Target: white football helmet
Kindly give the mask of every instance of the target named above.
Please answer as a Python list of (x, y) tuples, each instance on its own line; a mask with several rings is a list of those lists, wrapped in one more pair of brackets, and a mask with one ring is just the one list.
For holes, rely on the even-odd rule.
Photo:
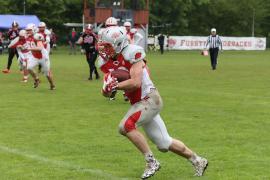
[(110, 26), (117, 26), (118, 22), (117, 24), (117, 19), (113, 17), (110, 17), (106, 20), (105, 25), (105, 26), (109, 27)]
[(44, 41), (44, 38), (42, 34), (38, 33), (37, 32), (34, 36), (34, 39), (37, 41)]
[(31, 23), (27, 24), (27, 25), (25, 29), (26, 30), (30, 30), (34, 31), (36, 27), (35, 24)]
[(127, 21), (124, 23), (125, 28), (126, 27), (131, 27), (131, 23)]
[(116, 26), (112, 26), (114, 27), (109, 27), (104, 30), (101, 41), (107, 43), (111, 44), (115, 52), (116, 53), (120, 53), (124, 47), (125, 48), (128, 44), (128, 40), (127, 37), (126, 32), (123, 28)]
[(20, 30), (19, 32), (19, 36), (22, 37), (26, 37), (26, 31), (24, 30)]
[(45, 28), (46, 27), (46, 23), (44, 22), (40, 22), (38, 26), (40, 28), (44, 27)]

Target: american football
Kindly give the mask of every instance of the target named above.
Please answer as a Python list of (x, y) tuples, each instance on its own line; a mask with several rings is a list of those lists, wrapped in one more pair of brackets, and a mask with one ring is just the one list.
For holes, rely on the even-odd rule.
[(111, 75), (116, 78), (117, 78), (118, 82), (120, 82), (130, 79), (130, 75), (128, 71), (121, 69), (117, 69), (113, 71), (112, 70)]

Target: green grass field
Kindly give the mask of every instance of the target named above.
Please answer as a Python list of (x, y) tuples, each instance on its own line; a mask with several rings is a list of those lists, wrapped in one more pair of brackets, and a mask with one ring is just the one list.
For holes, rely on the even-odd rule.
[[(130, 104), (124, 102), (120, 92), (115, 102), (109, 101), (100, 95), (101, 81), (87, 81), (88, 67), (83, 55), (70, 56), (61, 49), (51, 56), (52, 67), (57, 89), (53, 91), (48, 90), (49, 86), (44, 77), (38, 89), (31, 88), (33, 81), (23, 84), (15, 60), (12, 66), (12, 74), (0, 74), (0, 179), (18, 179), (23, 180), (60, 179), (80, 180), (87, 179), (138, 179), (143, 171), (144, 167), (144, 159), (128, 140), (118, 134), (118, 124), (128, 109)], [(220, 59), (217, 71), (210, 70), (209, 58), (200, 56), (198, 51), (167, 52), (162, 56), (157, 53), (148, 53), (148, 60), (152, 78), (159, 90), (164, 102), (164, 108), (161, 113), (171, 136), (181, 139), (191, 148), (199, 154), (208, 158), (210, 165), (204, 177), (199, 178), (193, 177), (193, 168), (186, 160), (171, 153), (162, 154), (150, 143), (156, 157), (161, 161), (162, 169), (151, 179), (162, 180), (187, 180), (191, 179), (212, 180), (226, 179), (239, 180), (270, 179), (269, 171), (270, 157), (270, 80), (270, 51), (255, 51), (251, 52), (227, 51), (220, 55)], [(7, 56), (3, 54), (0, 58), (0, 67), (5, 68)]]

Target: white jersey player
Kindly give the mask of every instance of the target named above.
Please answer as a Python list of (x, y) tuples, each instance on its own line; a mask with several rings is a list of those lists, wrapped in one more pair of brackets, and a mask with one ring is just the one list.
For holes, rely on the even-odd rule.
[(186, 146), (183, 142), (171, 137), (168, 133), (165, 125), (159, 113), (162, 108), (163, 103), (158, 91), (152, 81), (149, 75), (149, 70), (145, 62), (145, 58), (146, 54), (142, 48), (136, 45), (129, 44), (126, 35), (121, 27), (112, 27), (105, 30), (104, 35), (98, 47), (100, 47), (100, 53), (106, 53), (108, 57), (112, 58), (127, 69), (130, 74), (130, 79), (118, 83), (116, 79), (109, 73), (105, 77), (102, 91), (104, 96), (110, 96), (110, 94), (116, 90), (124, 90), (129, 98), (131, 103), (131, 106), (119, 125), (119, 132), (130, 140), (138, 149), (143, 154), (144, 154), (147, 165), (145, 170), (141, 178), (146, 179), (154, 175), (160, 168), (160, 163), (155, 158), (144, 136), (137, 128), (138, 126), (142, 126), (146, 134), (157, 147), (160, 151), (165, 152), (170, 151), (176, 154), (184, 157), (190, 161), (194, 167), (196, 176), (202, 176), (208, 164), (207, 160), (197, 155)]

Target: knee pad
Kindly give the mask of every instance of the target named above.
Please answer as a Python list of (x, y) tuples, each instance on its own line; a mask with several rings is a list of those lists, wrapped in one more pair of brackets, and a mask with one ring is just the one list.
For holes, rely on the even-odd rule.
[(172, 142), (172, 138), (170, 137), (166, 137), (168, 138), (164, 138), (163, 140), (156, 144), (159, 151), (164, 152), (168, 152), (170, 145), (171, 147)]
[(122, 120), (122, 121), (119, 126), (119, 133), (123, 135), (127, 135), (125, 134), (127, 133), (135, 129), (136, 129), (136, 123), (139, 119), (141, 115), (141, 111), (137, 111), (139, 112), (136, 112), (127, 118), (126, 120)]

